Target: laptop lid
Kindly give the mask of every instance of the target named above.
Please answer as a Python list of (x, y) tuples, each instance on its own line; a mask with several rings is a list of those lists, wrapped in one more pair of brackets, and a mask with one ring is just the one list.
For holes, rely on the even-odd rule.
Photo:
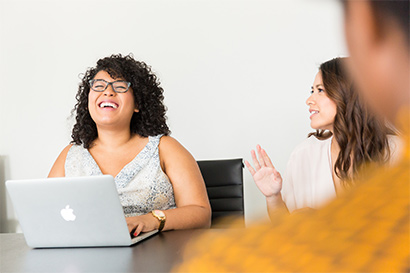
[(150, 232), (131, 239), (113, 177), (109, 175), (65, 178), (55, 178), (24, 180), (12, 180), (6, 181), (6, 187), (14, 207), (27, 243), (31, 247), (84, 247), (107, 246), (128, 246), (156, 233), (157, 231)]

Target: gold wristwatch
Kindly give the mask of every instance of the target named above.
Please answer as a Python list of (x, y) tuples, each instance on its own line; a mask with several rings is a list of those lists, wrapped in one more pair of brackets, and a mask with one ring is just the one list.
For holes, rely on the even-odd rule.
[(154, 217), (157, 218), (160, 223), (159, 224), (158, 230), (161, 231), (164, 227), (166, 219), (166, 217), (163, 211), (159, 210), (154, 210), (151, 212)]

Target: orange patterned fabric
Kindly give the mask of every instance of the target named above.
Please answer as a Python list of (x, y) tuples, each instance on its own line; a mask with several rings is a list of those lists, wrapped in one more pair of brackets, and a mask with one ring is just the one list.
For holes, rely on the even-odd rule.
[(402, 158), (398, 164), (390, 168), (375, 168), (366, 170), (366, 179), (359, 181), (355, 187), (320, 210), (309, 213), (280, 217), (275, 223), (258, 225), (245, 229), (237, 229), (227, 230), (217, 235), (205, 234), (186, 248), (183, 264), (174, 269), (179, 272), (410, 272), (410, 122), (410, 111), (405, 111), (401, 116), (400, 126), (405, 147)]

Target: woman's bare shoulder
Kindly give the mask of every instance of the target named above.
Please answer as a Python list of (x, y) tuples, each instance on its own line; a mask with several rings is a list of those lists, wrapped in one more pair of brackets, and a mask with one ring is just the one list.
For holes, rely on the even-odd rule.
[(160, 150), (170, 150), (181, 149), (185, 150), (185, 149), (181, 143), (179, 142), (174, 138), (170, 136), (162, 136), (160, 140), (159, 147)]
[(70, 144), (66, 146), (59, 155), (51, 169), (49, 174), (48, 177), (64, 177), (65, 175), (65, 163), (67, 155), (73, 144)]
[(160, 138), (159, 149), (159, 154), (162, 166), (164, 171), (166, 169), (166, 165), (172, 165), (174, 166), (180, 164), (187, 166), (193, 164), (195, 161), (193, 157), (189, 151), (179, 142), (175, 138), (168, 136), (164, 136)]

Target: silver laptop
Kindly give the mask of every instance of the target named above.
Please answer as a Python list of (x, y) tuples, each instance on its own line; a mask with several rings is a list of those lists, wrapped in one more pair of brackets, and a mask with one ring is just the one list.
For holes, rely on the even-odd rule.
[(145, 239), (155, 234), (157, 230), (141, 234), (135, 238), (131, 238), (120, 201), (113, 177), (109, 175), (68, 178), (54, 178), (27, 180), (12, 180), (6, 181), (6, 187), (10, 196), (28, 246), (35, 248), (64, 247), (91, 247), (114, 246), (129, 246)]

